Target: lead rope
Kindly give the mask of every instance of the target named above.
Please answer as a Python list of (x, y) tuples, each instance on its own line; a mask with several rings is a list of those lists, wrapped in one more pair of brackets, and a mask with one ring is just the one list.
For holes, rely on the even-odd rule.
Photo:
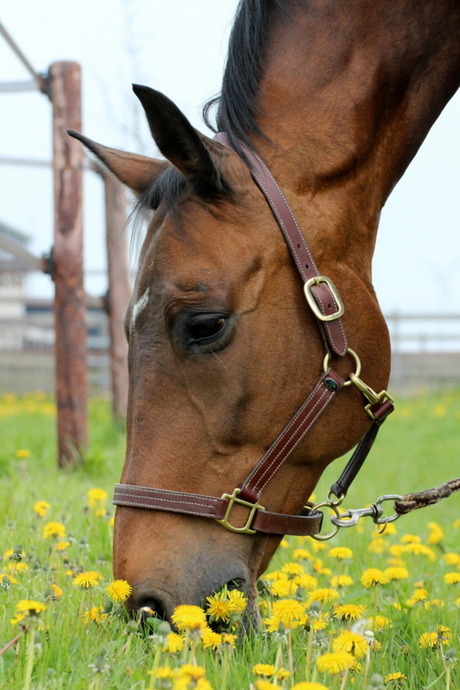
[(460, 478), (456, 478), (445, 483), (437, 487), (419, 492), (409, 493), (396, 500), (394, 504), (395, 512), (399, 515), (405, 515), (412, 511), (431, 505), (435, 504), (441, 500), (448, 497), (453, 493), (460, 490)]

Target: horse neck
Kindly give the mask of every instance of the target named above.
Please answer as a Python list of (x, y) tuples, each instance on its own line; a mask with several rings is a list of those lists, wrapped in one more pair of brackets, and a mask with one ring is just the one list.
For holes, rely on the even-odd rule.
[[(369, 273), (379, 213), (388, 195), (409, 164), (435, 120), (460, 83), (459, 57), (460, 4), (446, 0), (428, 0), (422, 3), (410, 0), (396, 0), (390, 3), (368, 2), (341, 3), (313, 0), (303, 7), (301, 3), (286, 3), (292, 10), (274, 19), (266, 53), (267, 60), (258, 96), (258, 124), (269, 139), (258, 138), (256, 144), (282, 184), (296, 196), (309, 198), (310, 217), (318, 232), (332, 240), (341, 235), (340, 245), (356, 257), (360, 256)], [(311, 218), (312, 208), (317, 210), (316, 219)], [(340, 249), (331, 242), (331, 252)]]

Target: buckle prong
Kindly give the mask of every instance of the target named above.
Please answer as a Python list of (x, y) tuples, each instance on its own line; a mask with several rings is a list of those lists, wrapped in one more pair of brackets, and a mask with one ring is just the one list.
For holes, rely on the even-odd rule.
[[(235, 488), (231, 495), (225, 493), (220, 497), (229, 501), (224, 517), (220, 519), (215, 520), (229, 530), (236, 533), (251, 534), (255, 534), (256, 530), (252, 529), (250, 526), (257, 510), (266, 510), (263, 506), (258, 503), (253, 503), (237, 498), (242, 489)], [(251, 509), (244, 525), (240, 527), (236, 527), (229, 522), (229, 517), (235, 503)]]

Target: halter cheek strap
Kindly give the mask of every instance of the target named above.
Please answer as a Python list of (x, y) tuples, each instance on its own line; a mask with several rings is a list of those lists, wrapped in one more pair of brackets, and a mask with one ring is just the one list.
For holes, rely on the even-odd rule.
[[(262, 533), (317, 536), (321, 529), (323, 515), (320, 511), (307, 507), (298, 515), (270, 512), (259, 502), (264, 489), (344, 386), (355, 383), (368, 402), (365, 409), (373, 421), (370, 428), (356, 449), (340, 478), (330, 491), (342, 499), (368, 454), (381, 425), (393, 408), (393, 401), (384, 390), (378, 395), (359, 378), (359, 359), (349, 347), (341, 319), (344, 312), (343, 304), (336, 288), (330, 279), (320, 274), (294, 215), (284, 195), (270, 171), (258, 155), (241, 144), (253, 179), (264, 195), (279, 225), (298, 271), (303, 281), (306, 300), (318, 323), (327, 351), (323, 373), (308, 396), (251, 472), (236, 489), (219, 497), (123, 484), (116, 484), (113, 503), (118, 506), (165, 511), (213, 519), (231, 531), (246, 534)], [(343, 357), (349, 353), (356, 359), (357, 370), (346, 383), (328, 364), (331, 355)], [(235, 504), (243, 507), (247, 510), (244, 522), (236, 524), (232, 512)], [(229, 137), (220, 132), (215, 139), (230, 148)]]

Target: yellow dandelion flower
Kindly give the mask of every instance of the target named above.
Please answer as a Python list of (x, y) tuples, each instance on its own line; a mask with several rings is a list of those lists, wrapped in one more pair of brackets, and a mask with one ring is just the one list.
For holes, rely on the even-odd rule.
[(298, 588), (300, 588), (308, 590), (312, 590), (317, 588), (318, 582), (316, 578), (311, 575), (307, 573), (303, 573), (292, 580), (293, 584)]
[(460, 583), (460, 572), (449, 572), (444, 575), (444, 582), (447, 584), (456, 584)]
[(176, 633), (170, 632), (166, 637), (163, 649), (163, 651), (170, 653), (175, 653), (182, 650), (185, 642), (184, 637)]
[(405, 579), (409, 578), (409, 571), (404, 567), (390, 566), (384, 570), (384, 575), (387, 576), (390, 581), (393, 580)]
[(221, 646), (224, 647), (228, 648), (235, 649), (236, 645), (236, 642), (238, 638), (237, 635), (225, 632), (224, 632), (222, 633), (221, 634)]
[(120, 603), (126, 601), (132, 592), (132, 587), (126, 580), (122, 579), (115, 580), (106, 587), (106, 594), (114, 601)]
[(297, 560), (313, 560), (312, 556), (308, 550), (304, 548), (297, 548), (293, 553), (293, 558)]
[(255, 686), (256, 690), (279, 690), (279, 686), (272, 683), (271, 682), (264, 679), (257, 679), (255, 682)]
[(273, 581), (269, 583), (268, 588), (271, 595), (277, 597), (288, 597), (293, 595), (297, 590), (297, 585), (290, 580), (286, 576), (280, 577)]
[(205, 671), (204, 667), (199, 666), (192, 664), (184, 664), (175, 670), (178, 677), (184, 676), (188, 676), (189, 679), (197, 681), (198, 680), (205, 677)]
[(93, 488), (87, 491), (87, 499), (88, 507), (92, 509), (99, 508), (103, 507), (108, 498), (108, 494), (105, 490), (97, 488)]
[(397, 528), (395, 524), (393, 523), (387, 523), (385, 527), (384, 531), (381, 532), (376, 534), (376, 538), (385, 537), (383, 538), (393, 535), (397, 534)]
[(230, 602), (225, 597), (225, 595), (217, 595), (206, 597), (207, 605), (207, 613), (210, 617), (211, 620), (228, 622), (232, 611)]
[(278, 630), (280, 624), (283, 624), (286, 628), (291, 629), (300, 626), (306, 621), (305, 608), (305, 604), (295, 599), (282, 599), (273, 603), (271, 617), (266, 621), (268, 628), (271, 632)]
[(322, 541), (313, 540), (313, 542), (308, 542), (311, 547), (313, 551), (318, 552), (323, 551), (328, 549), (328, 547), (326, 543)]
[(21, 449), (16, 450), (16, 452), (15, 454), (17, 458), (23, 459), (31, 457), (32, 454), (30, 450), (21, 448)]
[(418, 603), (423, 602), (428, 599), (428, 591), (424, 588), (420, 587), (415, 589), (410, 599), (406, 600), (406, 605), (412, 607)]
[(327, 576), (332, 575), (332, 571), (328, 568), (324, 567), (322, 559), (316, 559), (313, 563), (313, 567), (314, 571), (320, 574), (327, 575)]
[(349, 668), (353, 665), (355, 660), (352, 654), (345, 651), (336, 651), (338, 652), (327, 653), (318, 657), (316, 661), (318, 671), (333, 674), (341, 673)]
[(338, 588), (345, 587), (349, 586), (353, 584), (353, 578), (346, 574), (342, 574), (331, 577), (330, 583), (333, 588)]
[(304, 568), (301, 564), (297, 563), (290, 562), (283, 565), (280, 572), (285, 574), (289, 578), (287, 579), (292, 579), (297, 576), (302, 574), (305, 572)]
[(401, 544), (395, 544), (390, 546), (389, 551), (390, 555), (396, 558), (396, 559), (400, 559), (405, 553), (405, 546)]
[(407, 534), (402, 536), (400, 540), (402, 544), (415, 543), (421, 543), (421, 537), (417, 535)]
[(0, 584), (10, 585), (11, 584), (15, 584), (19, 581), (18, 580), (10, 574), (4, 573), (0, 573)]
[(427, 632), (422, 634), (419, 638), (419, 644), (421, 648), (433, 648), (437, 646), (439, 642), (438, 637), (436, 632)]
[(66, 527), (61, 523), (52, 521), (45, 524), (43, 528), (42, 536), (46, 539), (51, 538), (57, 538), (63, 540), (66, 538)]
[(61, 587), (60, 588), (57, 584), (53, 584), (52, 583), (51, 588), (53, 592), (53, 598), (55, 599), (59, 599), (63, 597), (64, 593)]
[(287, 680), (292, 676), (291, 672), (286, 669), (282, 668), (279, 668), (276, 674), (276, 679), (279, 681)]
[(328, 690), (328, 688), (324, 685), (320, 683), (314, 682), (299, 682), (301, 683), (296, 683), (293, 687), (292, 685), (292, 690)]
[(316, 613), (312, 613), (310, 617), (308, 618), (308, 622), (311, 628), (316, 632), (322, 630), (326, 628), (329, 622), (329, 615), (326, 613)]
[(313, 601), (317, 601), (321, 603), (329, 603), (333, 601), (339, 597), (339, 593), (336, 589), (330, 588), (319, 588), (310, 592), (307, 603), (308, 607)]
[(351, 654), (356, 658), (359, 658), (366, 655), (368, 650), (368, 642), (363, 635), (350, 631), (345, 631), (332, 641), (332, 648), (334, 652), (347, 652)]
[(159, 680), (172, 680), (174, 677), (174, 670), (167, 666), (163, 666), (155, 669), (147, 671), (148, 674), (153, 676)]
[(441, 644), (446, 645), (450, 643), (452, 638), (452, 634), (450, 630), (447, 626), (442, 625), (438, 625), (436, 633), (437, 631), (438, 640)]
[(20, 562), (11, 562), (6, 565), (6, 569), (14, 573), (15, 574), (19, 574), (22, 572), (29, 570), (29, 565), (22, 561), (18, 561)]
[(201, 630), (205, 628), (207, 624), (206, 621), (206, 617), (205, 613), (201, 607), (193, 605), (180, 605), (174, 609), (172, 616), (172, 621), (179, 631), (191, 630)]
[(14, 617), (9, 620), (10, 624), (14, 626), (22, 623), (27, 616), (27, 614), (25, 613), (17, 613), (15, 617)]
[(232, 590), (228, 592), (228, 600), (231, 608), (231, 612), (237, 614), (243, 613), (247, 606), (247, 597), (242, 591), (238, 590)]
[(85, 623), (91, 623), (89, 622), (99, 623), (103, 622), (107, 618), (107, 614), (103, 613), (103, 606), (95, 606), (82, 613), (82, 618)]
[(445, 603), (443, 600), (437, 599), (432, 599), (432, 600), (424, 602), (424, 609), (429, 610), (436, 607), (443, 608), (445, 607)]
[(407, 678), (405, 674), (400, 672), (393, 672), (395, 673), (390, 673), (385, 676), (384, 679), (384, 683), (387, 684), (393, 681), (402, 681), (406, 679)]
[(375, 568), (367, 568), (363, 573), (361, 577), (361, 582), (364, 587), (368, 588), (386, 584), (389, 582), (389, 578), (385, 574), (384, 572), (379, 569)]
[(451, 552), (447, 552), (449, 553), (444, 554), (443, 559), (446, 564), (446, 565), (453, 566), (460, 566), (460, 554), (455, 553)]
[(33, 616), (38, 615), (48, 608), (43, 602), (31, 600), (21, 600), (15, 605), (16, 613), (23, 613)]
[(95, 571), (85, 571), (75, 576), (73, 580), (73, 584), (88, 589), (98, 585), (102, 579), (102, 575)]
[(214, 632), (210, 627), (206, 627), (202, 630), (201, 637), (201, 641), (204, 649), (212, 649), (217, 650), (221, 643), (221, 634)]
[(370, 553), (381, 554), (390, 547), (388, 543), (385, 539), (381, 538), (373, 538), (367, 549)]
[(404, 552), (409, 553), (415, 556), (426, 556), (429, 560), (434, 561), (436, 560), (436, 556), (434, 552), (430, 547), (420, 543), (412, 542), (404, 545)]
[(435, 545), (440, 543), (444, 538), (444, 533), (441, 527), (438, 523), (434, 522), (429, 522), (428, 525), (429, 531), (429, 535), (427, 540), (428, 544)]
[(369, 623), (373, 630), (379, 630), (386, 629), (392, 627), (392, 621), (388, 617), (377, 615), (376, 616), (369, 618)]
[(33, 509), (38, 516), (39, 517), (44, 517), (51, 506), (51, 504), (46, 501), (42, 500), (38, 500), (40, 501), (35, 501), (33, 504)]
[(71, 543), (72, 542), (66, 541), (57, 541), (54, 546), (54, 550), (57, 551), (63, 551), (69, 547)]
[(338, 560), (350, 560), (353, 555), (353, 551), (349, 548), (341, 546), (337, 546), (339, 547), (334, 547), (330, 549), (328, 554), (329, 556)]
[(357, 620), (363, 617), (365, 610), (365, 605), (342, 604), (344, 605), (334, 605), (333, 610), (333, 617), (343, 621), (348, 620)]
[(256, 675), (261, 676), (267, 678), (272, 678), (275, 674), (277, 668), (273, 665), (269, 664), (264, 664), (260, 663), (252, 666), (252, 672)]

